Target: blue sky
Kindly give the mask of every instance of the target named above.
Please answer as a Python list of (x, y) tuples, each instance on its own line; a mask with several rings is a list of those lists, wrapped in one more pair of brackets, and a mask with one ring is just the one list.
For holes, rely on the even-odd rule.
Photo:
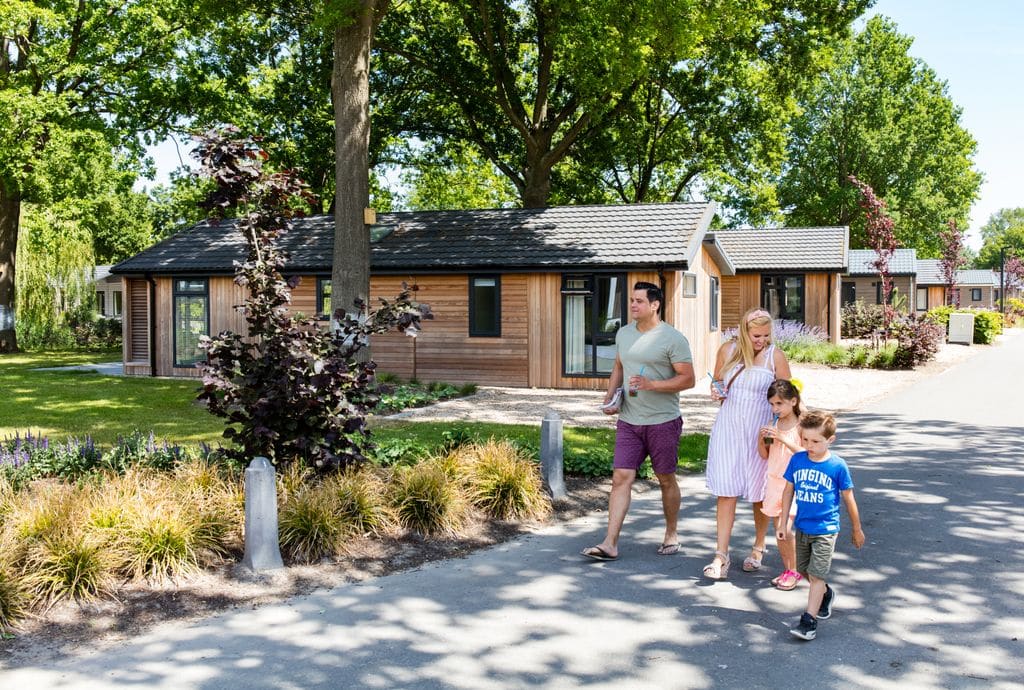
[[(882, 14), (894, 20), (902, 33), (915, 38), (910, 54), (923, 60), (947, 83), (949, 96), (963, 111), (961, 123), (979, 142), (974, 164), (986, 176), (979, 197), (972, 208), (967, 244), (977, 249), (980, 245), (979, 229), (998, 209), (1024, 206), (1024, 134), (1018, 123), (1024, 116), (1024, 2), (1011, 0), (878, 0), (867, 16)], [(170, 171), (179, 166), (179, 152), (170, 141), (150, 151), (156, 159), (159, 182), (165, 182)], [(187, 151), (182, 149), (180, 155), (187, 160)]]

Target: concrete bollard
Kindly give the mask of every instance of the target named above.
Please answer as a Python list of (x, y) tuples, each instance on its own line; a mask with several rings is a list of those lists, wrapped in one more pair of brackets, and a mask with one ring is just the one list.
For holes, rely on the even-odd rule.
[(556, 412), (548, 410), (541, 423), (541, 436), (540, 451), (542, 475), (547, 488), (553, 499), (561, 499), (567, 497), (563, 474), (563, 434), (562, 421)]
[(279, 546), (275, 468), (265, 457), (255, 457), (245, 471), (245, 530), (244, 541), (245, 549), (242, 564), (253, 571), (271, 570), (284, 567)]

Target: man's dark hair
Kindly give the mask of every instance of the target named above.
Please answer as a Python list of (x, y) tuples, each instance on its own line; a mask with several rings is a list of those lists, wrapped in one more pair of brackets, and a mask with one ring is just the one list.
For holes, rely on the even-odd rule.
[(661, 288), (652, 283), (640, 281), (633, 286), (633, 290), (642, 290), (646, 291), (647, 297), (649, 302), (653, 302), (657, 301), (660, 305), (664, 304), (664, 294)]

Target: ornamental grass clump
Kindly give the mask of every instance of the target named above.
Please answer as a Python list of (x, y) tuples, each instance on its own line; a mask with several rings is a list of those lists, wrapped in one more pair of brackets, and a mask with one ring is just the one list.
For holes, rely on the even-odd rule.
[[(14, 567), (8, 562), (0, 561), (0, 632), (7, 632), (13, 628), (17, 622), (28, 613), (28, 597), (24, 585)], [(4, 547), (0, 542), (0, 550)]]
[(467, 520), (469, 506), (459, 480), (452, 477), (446, 467), (450, 467), (447, 455), (439, 458), (426, 461), (418, 465), (397, 470), (391, 486), (391, 504), (396, 511), (399, 523), (402, 527), (427, 535), (456, 536)]
[(88, 600), (103, 596), (112, 596), (116, 583), (115, 568), (118, 563), (117, 555), (104, 540), (73, 523), (69, 523), (61, 530), (35, 543), (29, 548), (23, 564), (23, 582), (31, 598), (33, 607), (46, 609), (63, 600)]
[(543, 487), (537, 463), (525, 455), (519, 448), (507, 441), (492, 440), (470, 447), (467, 452), (469, 459), (469, 494), (473, 504), (491, 516), (502, 520), (521, 519), (543, 519), (550, 514), (551, 506)]
[(119, 545), (124, 553), (123, 572), (130, 577), (140, 580), (164, 581), (195, 572), (204, 566), (217, 562), (228, 551), (225, 518), (216, 511), (210, 511), (193, 495), (181, 489), (173, 475), (154, 473), (141, 473), (127, 481), (137, 481), (138, 491), (131, 502), (128, 521), (119, 540)]
[(387, 501), (387, 494), (386, 484), (378, 473), (368, 469), (344, 472), (328, 479), (324, 484), (324, 490), (333, 495), (335, 515), (343, 531), (348, 534), (371, 535), (378, 535), (386, 533), (394, 527), (396, 520), (394, 511)]
[(312, 563), (340, 552), (344, 532), (335, 511), (336, 499), (333, 493), (322, 484), (311, 484), (286, 496), (279, 509), (279, 532), (280, 546), (286, 555), (296, 562)]

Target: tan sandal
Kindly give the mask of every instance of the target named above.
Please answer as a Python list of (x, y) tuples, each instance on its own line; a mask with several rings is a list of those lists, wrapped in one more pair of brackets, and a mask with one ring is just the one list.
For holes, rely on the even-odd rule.
[(742, 566), (742, 570), (746, 572), (754, 572), (760, 569), (762, 565), (762, 561), (766, 548), (752, 547), (751, 551), (759, 554), (756, 558), (751, 556), (746, 558), (743, 562)]
[(726, 579), (730, 564), (730, 559), (727, 553), (716, 551), (712, 562), (705, 566), (703, 570), (704, 576), (710, 579), (719, 580)]

